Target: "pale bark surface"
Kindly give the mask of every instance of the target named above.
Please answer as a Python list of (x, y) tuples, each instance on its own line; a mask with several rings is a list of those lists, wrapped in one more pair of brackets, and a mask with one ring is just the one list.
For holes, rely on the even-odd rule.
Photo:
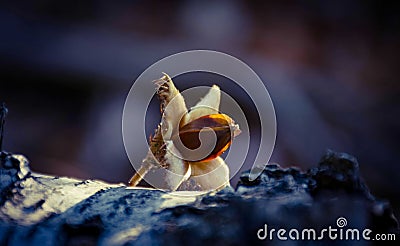
[[(377, 233), (398, 233), (398, 225), (389, 203), (375, 199), (359, 176), (358, 162), (348, 154), (329, 152), (322, 159), (319, 166), (304, 172), (294, 168), (282, 168), (277, 165), (267, 165), (261, 176), (253, 182), (248, 181), (248, 172), (244, 172), (236, 189), (227, 188), (215, 194), (182, 191), (166, 193), (158, 190), (139, 188), (128, 188), (122, 184), (110, 184), (95, 180), (84, 181), (72, 178), (47, 176), (31, 172), (26, 157), (2, 152), (0, 156), (1, 165), (0, 170), (0, 245), (127, 245), (203, 245), (266, 244), (268, 240), (260, 241), (257, 237), (257, 231), (266, 224), (274, 228), (323, 228), (330, 225), (335, 227), (337, 217), (345, 217), (351, 228), (368, 228)], [(299, 244), (313, 244), (309, 241), (298, 241)], [(284, 243), (275, 239), (274, 244)], [(332, 242), (339, 245), (342, 241)]]

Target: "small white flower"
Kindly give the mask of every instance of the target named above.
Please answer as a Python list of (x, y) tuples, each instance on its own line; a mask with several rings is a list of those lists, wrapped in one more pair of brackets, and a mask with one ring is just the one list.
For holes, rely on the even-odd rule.
[(169, 171), (163, 172), (163, 178), (157, 184), (157, 188), (168, 190), (192, 190), (207, 191), (221, 189), (229, 185), (229, 169), (225, 162), (220, 156), (230, 145), (234, 136), (240, 134), (239, 126), (228, 116), (219, 112), (221, 92), (218, 86), (214, 85), (205, 96), (195, 106), (188, 110), (183, 97), (168, 75), (164, 74), (162, 78), (155, 81), (157, 92), (161, 105), (162, 120), (155, 132), (154, 136), (150, 137), (149, 152), (143, 161), (142, 166), (130, 180), (129, 185), (136, 186), (142, 178), (151, 169), (164, 169)]

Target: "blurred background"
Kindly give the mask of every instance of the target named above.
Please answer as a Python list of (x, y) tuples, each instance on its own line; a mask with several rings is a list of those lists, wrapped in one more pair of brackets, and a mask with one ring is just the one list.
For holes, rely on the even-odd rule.
[[(363, 176), (373, 193), (379, 197), (389, 199), (397, 210), (400, 204), (399, 151), (400, 127), (400, 87), (396, 75), (399, 69), (400, 31), (399, 7), (388, 2), (374, 1), (280, 1), (274, 4), (263, 1), (121, 1), (112, 4), (108, 1), (25, 1), (2, 2), (0, 9), (0, 101), (6, 102), (10, 112), (6, 123), (5, 150), (26, 155), (31, 161), (31, 166), (34, 171), (57, 175), (101, 179), (111, 182), (126, 182), (134, 172), (125, 153), (122, 139), (121, 124), (124, 101), (133, 82), (147, 67), (160, 59), (178, 52), (195, 49), (209, 49), (228, 53), (242, 60), (255, 70), (265, 83), (273, 100), (277, 116), (278, 130), (276, 146), (271, 161), (286, 166), (296, 165), (306, 169), (316, 165), (327, 148), (353, 154), (358, 158)], [(229, 87), (229, 83), (221, 81), (222, 87), (235, 97), (246, 110), (252, 134), (260, 132), (257, 115), (252, 112), (248, 97), (237, 88)], [(193, 74), (176, 77), (178, 86), (187, 88), (192, 85), (182, 80), (211, 85), (220, 81), (208, 80), (207, 76)], [(148, 109), (157, 121), (159, 116), (157, 100), (153, 100), (155, 104)], [(249, 169), (252, 163), (249, 159), (243, 169)], [(151, 122), (149, 133), (157, 122)], [(238, 182), (236, 176), (231, 184)]]

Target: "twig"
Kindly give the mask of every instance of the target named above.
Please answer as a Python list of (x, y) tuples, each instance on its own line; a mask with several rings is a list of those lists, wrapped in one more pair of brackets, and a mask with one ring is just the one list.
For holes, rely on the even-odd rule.
[(133, 176), (129, 181), (128, 186), (134, 187), (138, 185), (140, 181), (141, 181), (146, 174), (153, 166), (147, 162), (143, 162), (141, 167), (140, 168)]
[(8, 111), (8, 109), (6, 107), (4, 102), (3, 102), (0, 108), (0, 152), (3, 151), (2, 145), (3, 143), (4, 133), (5, 119), (7, 115)]
[(164, 142), (162, 137), (160, 124), (156, 130), (154, 136), (150, 137), (150, 140), (149, 149), (145, 159), (142, 161), (142, 165), (141, 166), (133, 176), (128, 183), (128, 185), (133, 187), (137, 186), (150, 169), (164, 162), (163, 158), (160, 157), (165, 154), (163, 151), (166, 151), (166, 147), (164, 146)]

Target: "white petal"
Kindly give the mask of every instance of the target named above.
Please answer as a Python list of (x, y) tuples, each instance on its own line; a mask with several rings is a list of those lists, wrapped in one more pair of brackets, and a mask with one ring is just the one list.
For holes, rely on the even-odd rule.
[(221, 93), (220, 89), (217, 85), (213, 85), (205, 96), (206, 97), (202, 98), (194, 107), (193, 106), (187, 116), (184, 120), (181, 125), (184, 125), (196, 119), (206, 115), (213, 114), (217, 114), (219, 111)]
[(220, 156), (216, 158), (206, 162), (190, 162), (191, 170), (191, 174), (190, 178), (181, 185), (180, 190), (197, 190), (204, 191), (219, 190), (229, 185), (229, 169), (225, 162)]
[(146, 179), (152, 186), (159, 189), (171, 191), (175, 191), (183, 182), (189, 178), (191, 172), (191, 168), (189, 164), (178, 157), (174, 154), (176, 150), (172, 142), (173, 141), (166, 141), (167, 149), (166, 153), (164, 157), (165, 162), (161, 163), (161, 165), (155, 167), (147, 174)]
[(182, 182), (188, 179), (191, 173), (191, 169), (190, 165), (186, 162), (178, 157), (176, 154), (180, 155), (175, 147), (172, 142), (173, 141), (168, 141), (166, 142), (167, 146), (167, 151), (165, 157), (166, 161), (169, 165), (166, 169), (170, 172), (167, 172), (166, 180), (169, 187), (173, 191), (177, 189)]

